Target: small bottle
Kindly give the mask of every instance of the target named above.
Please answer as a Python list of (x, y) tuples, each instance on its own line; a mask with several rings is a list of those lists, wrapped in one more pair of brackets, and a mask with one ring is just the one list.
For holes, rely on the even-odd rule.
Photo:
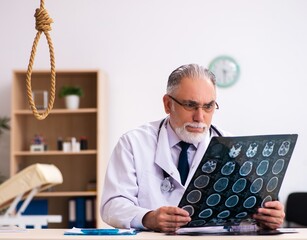
[(62, 151), (63, 149), (63, 139), (60, 137), (58, 137), (57, 142), (57, 150)]
[(80, 142), (77, 142), (76, 138), (74, 137), (72, 137), (71, 140), (72, 151), (75, 152), (79, 152), (80, 150)]
[(71, 152), (72, 150), (72, 141), (71, 137), (66, 137), (64, 141), (63, 139), (63, 146), (62, 144), (63, 148), (63, 152)]
[(87, 150), (88, 148), (88, 142), (86, 137), (85, 136), (81, 136), (83, 137), (80, 137), (80, 149), (83, 150)]

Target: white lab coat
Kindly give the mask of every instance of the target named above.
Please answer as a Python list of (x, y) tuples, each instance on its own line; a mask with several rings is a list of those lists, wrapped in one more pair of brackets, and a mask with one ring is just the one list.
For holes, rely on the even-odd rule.
[[(212, 131), (211, 135), (208, 134), (205, 140), (199, 144), (186, 181), (186, 186), (182, 186), (179, 173), (171, 157), (170, 149), (165, 122), (162, 126), (158, 137), (158, 132), (159, 126), (162, 120), (154, 122), (151, 122), (136, 129), (128, 132), (121, 137), (116, 145), (109, 162), (105, 178), (105, 182), (101, 205), (101, 215), (103, 220), (110, 225), (119, 228), (136, 228), (141, 229), (145, 227), (142, 224), (142, 218), (148, 211), (157, 209), (162, 206), (177, 206), (182, 197), (187, 186), (202, 158), (210, 141), (211, 137), (218, 136), (216, 132)], [(164, 178), (162, 169), (171, 176), (171, 180), (174, 185), (174, 190), (166, 193), (161, 193), (160, 186)], [(228, 134), (219, 130), (223, 136)]]

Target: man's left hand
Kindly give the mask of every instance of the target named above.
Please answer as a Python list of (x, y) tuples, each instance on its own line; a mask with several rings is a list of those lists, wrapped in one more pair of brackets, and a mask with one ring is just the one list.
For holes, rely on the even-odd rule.
[(283, 204), (278, 201), (269, 201), (271, 202), (266, 202), (264, 208), (259, 208), (257, 213), (253, 215), (253, 217), (257, 222), (260, 227), (266, 229), (275, 229), (281, 227), (284, 221), (285, 215), (284, 208)]

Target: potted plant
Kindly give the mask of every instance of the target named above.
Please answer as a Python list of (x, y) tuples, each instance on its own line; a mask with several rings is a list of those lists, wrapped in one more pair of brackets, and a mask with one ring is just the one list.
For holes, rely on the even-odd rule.
[(64, 86), (60, 89), (59, 96), (61, 98), (65, 98), (65, 104), (66, 108), (71, 109), (77, 109), (79, 108), (80, 98), (81, 97), (83, 96), (83, 91), (81, 87), (75, 86)]
[(10, 128), (9, 123), (10, 119), (7, 117), (0, 117), (0, 135), (2, 134), (4, 130), (9, 130)]

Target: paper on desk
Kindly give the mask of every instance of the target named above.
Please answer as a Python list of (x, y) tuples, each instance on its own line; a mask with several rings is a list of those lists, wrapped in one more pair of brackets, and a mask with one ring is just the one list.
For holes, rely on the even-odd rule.
[(222, 226), (215, 226), (211, 227), (202, 227), (184, 228), (180, 228), (175, 232), (178, 234), (190, 234), (194, 233), (203, 234), (208, 234), (223, 233), (228, 232), (228, 230)]
[(72, 227), (74, 228), (65, 231), (64, 234), (65, 235), (134, 235), (137, 233), (135, 229), (119, 229), (115, 228), (105, 229), (84, 228), (78, 228)]
[(281, 232), (282, 233), (296, 233), (299, 231), (297, 229), (293, 228), (278, 228), (277, 230)]
[(181, 228), (175, 232), (179, 235), (202, 235), (209, 234), (234, 235), (232, 234), (241, 235), (272, 235), (290, 233), (294, 233), (299, 232), (295, 229), (291, 228), (279, 228), (275, 230), (260, 229), (256, 230), (255, 228), (253, 231), (253, 227), (249, 227), (246, 225), (242, 226), (236, 226), (236, 228), (226, 228), (222, 226), (205, 227)]
[(17, 227), (19, 226), (15, 226), (11, 225), (13, 226), (0, 226), (0, 233), (14, 233), (21, 232), (25, 232), (26, 230), (25, 228)]

